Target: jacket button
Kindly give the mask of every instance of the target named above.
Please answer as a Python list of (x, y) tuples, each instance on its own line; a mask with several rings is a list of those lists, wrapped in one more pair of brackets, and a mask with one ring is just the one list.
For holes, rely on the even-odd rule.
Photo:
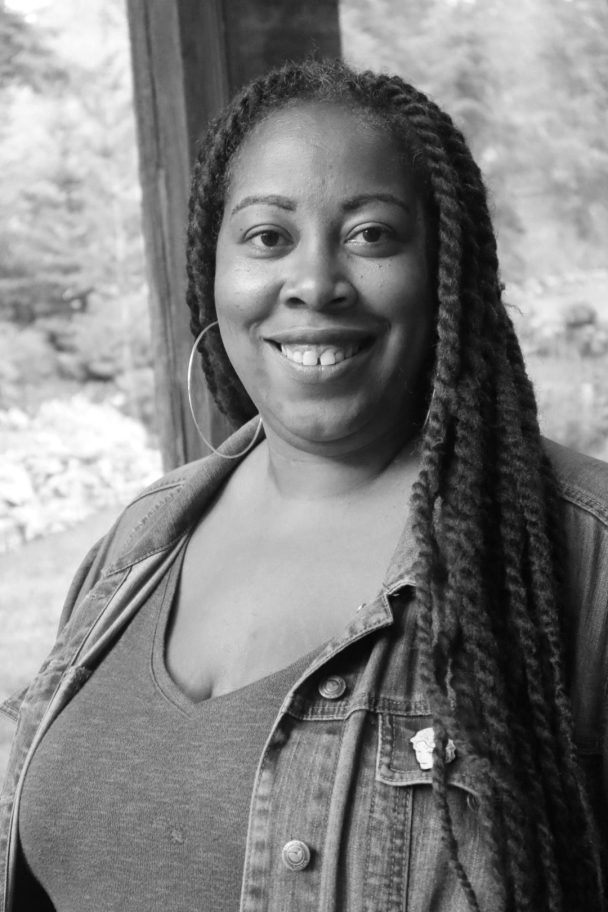
[(282, 858), (283, 862), (288, 869), (292, 871), (300, 871), (307, 867), (310, 862), (311, 855), (309, 847), (303, 842), (299, 840), (291, 840), (285, 844), (282, 850)]
[(319, 683), (318, 689), (320, 694), (325, 698), (331, 700), (339, 699), (345, 692), (347, 686), (345, 681), (342, 677), (336, 676), (330, 676)]

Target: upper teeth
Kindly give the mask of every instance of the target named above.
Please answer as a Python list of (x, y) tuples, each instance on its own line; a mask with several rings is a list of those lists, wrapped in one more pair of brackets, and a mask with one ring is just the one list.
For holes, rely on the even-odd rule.
[(324, 366), (333, 365), (353, 356), (361, 346), (352, 344), (344, 347), (321, 345), (293, 345), (281, 344), (281, 351), (288, 359), (304, 366), (313, 366), (319, 364)]

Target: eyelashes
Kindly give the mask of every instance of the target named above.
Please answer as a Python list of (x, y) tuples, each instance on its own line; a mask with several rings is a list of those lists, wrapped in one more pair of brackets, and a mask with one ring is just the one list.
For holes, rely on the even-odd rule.
[[(341, 243), (348, 249), (353, 249), (360, 254), (389, 252), (389, 248), (394, 249), (399, 240), (397, 232), (392, 227), (379, 223), (369, 223), (350, 230)], [(297, 243), (289, 231), (279, 226), (263, 225), (249, 231), (244, 235), (243, 241), (256, 252), (270, 255), (274, 252), (282, 254), (292, 249)]]
[(396, 232), (391, 228), (385, 225), (379, 224), (369, 224), (357, 229), (349, 235), (349, 242), (369, 246), (376, 246), (384, 242), (396, 240), (397, 238)]
[(255, 247), (266, 250), (273, 250), (286, 247), (290, 245), (290, 239), (284, 232), (276, 228), (270, 227), (264, 227), (248, 234), (244, 239)]

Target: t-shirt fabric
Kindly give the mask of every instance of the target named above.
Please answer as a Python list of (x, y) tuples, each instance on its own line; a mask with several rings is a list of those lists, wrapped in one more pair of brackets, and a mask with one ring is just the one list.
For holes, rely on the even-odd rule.
[(285, 695), (310, 663), (310, 656), (303, 657), (291, 666), (236, 691), (197, 703), (190, 700), (170, 677), (164, 659), (167, 624), (182, 564), (179, 558), (117, 643), (55, 722), (36, 751), (25, 780), (20, 823), (20, 843), (27, 864), (58, 912), (81, 912), (85, 909), (148, 912), (153, 909), (186, 912), (195, 908), (226, 912), (238, 911), (251, 795), (259, 758)]

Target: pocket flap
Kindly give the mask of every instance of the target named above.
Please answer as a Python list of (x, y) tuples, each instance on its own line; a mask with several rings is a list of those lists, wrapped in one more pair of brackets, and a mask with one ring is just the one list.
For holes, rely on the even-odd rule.
[[(422, 769), (418, 760), (411, 740), (418, 732), (432, 726), (431, 716), (422, 717), (400, 716), (388, 713), (381, 713), (379, 723), (376, 779), (388, 785), (397, 786), (432, 785), (432, 769)], [(475, 778), (469, 762), (456, 754), (454, 760), (447, 765), (447, 778), (450, 785), (462, 788), (477, 798), (479, 793), (475, 786)]]

